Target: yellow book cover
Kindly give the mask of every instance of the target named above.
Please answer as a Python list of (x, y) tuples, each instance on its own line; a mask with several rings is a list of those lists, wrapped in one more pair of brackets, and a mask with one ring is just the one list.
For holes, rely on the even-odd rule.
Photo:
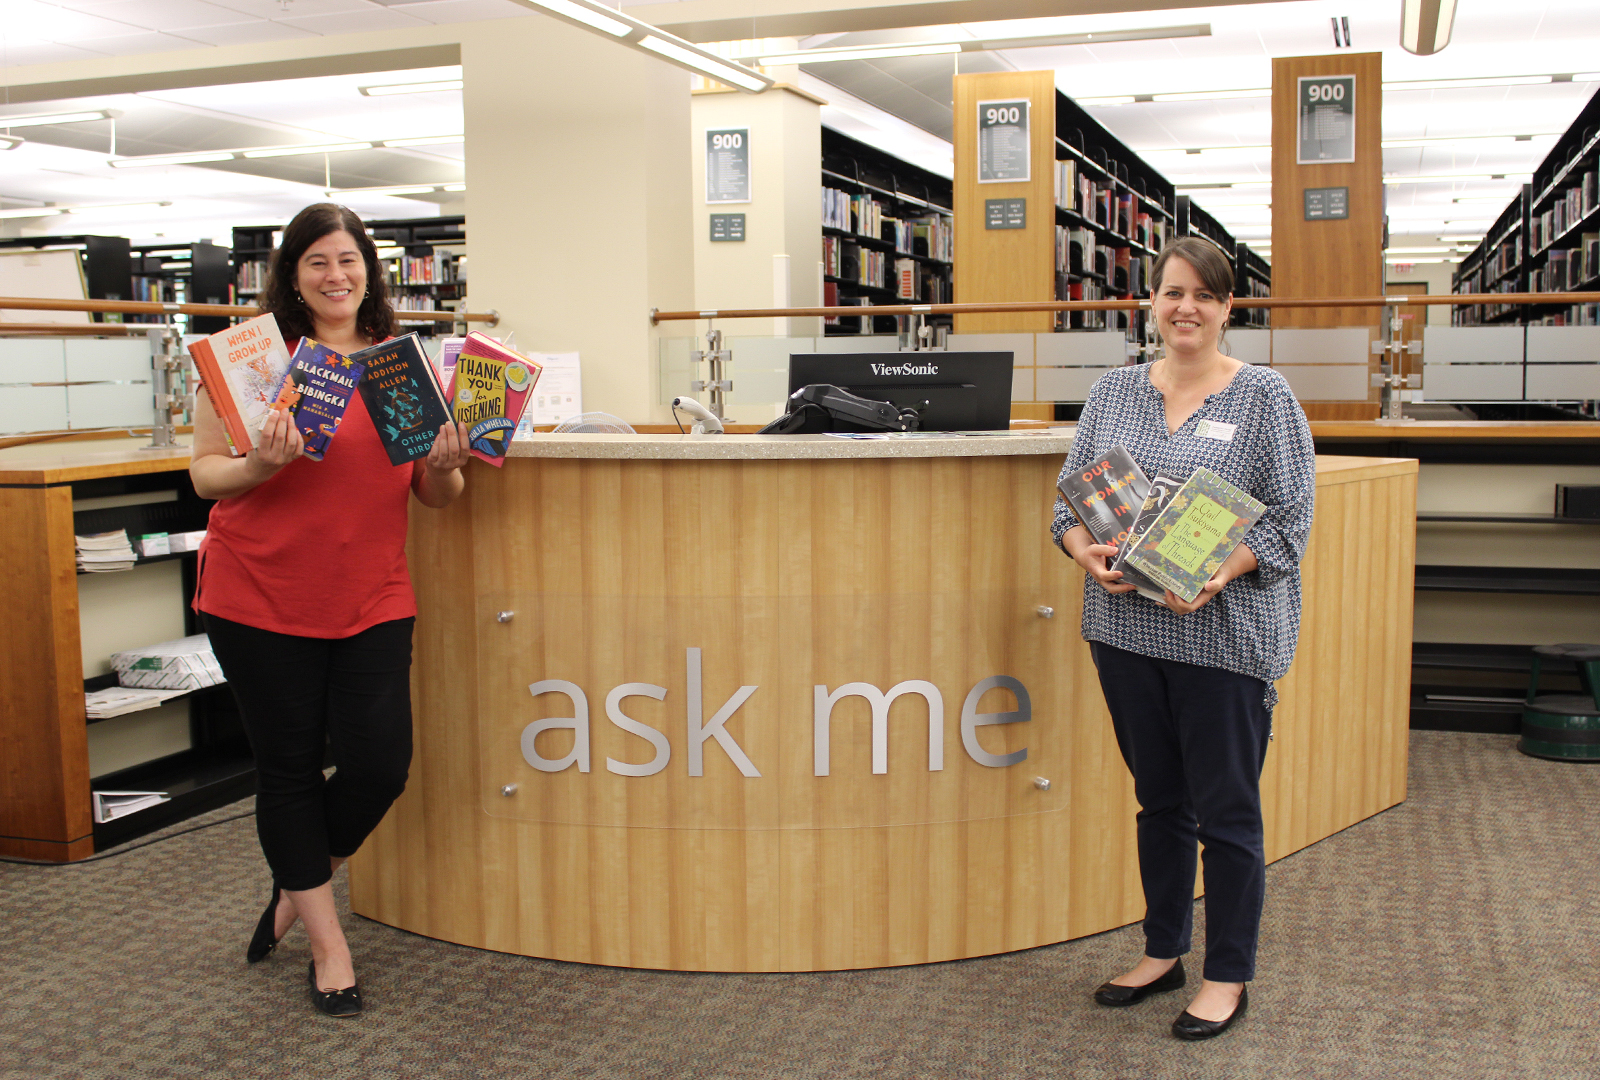
[[(454, 395), (451, 403), (455, 420), (466, 424), (470, 430), (488, 419), (506, 416), (506, 359), (502, 356), (491, 355), (469, 336), (459, 355), (454, 371)], [(504, 431), (485, 432), (483, 437), (504, 439)]]

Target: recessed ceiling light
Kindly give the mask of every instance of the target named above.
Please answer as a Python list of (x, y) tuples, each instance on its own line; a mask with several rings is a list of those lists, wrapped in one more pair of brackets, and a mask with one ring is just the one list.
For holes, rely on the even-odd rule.
[(463, 80), (456, 79), (357, 87), (363, 96), (387, 96), (417, 93), (449, 91), (458, 91), (463, 89)]
[(442, 189), (442, 185), (434, 184), (414, 184), (412, 185), (396, 185), (356, 188), (334, 189), (325, 189), (325, 193), (330, 196), (431, 194)]

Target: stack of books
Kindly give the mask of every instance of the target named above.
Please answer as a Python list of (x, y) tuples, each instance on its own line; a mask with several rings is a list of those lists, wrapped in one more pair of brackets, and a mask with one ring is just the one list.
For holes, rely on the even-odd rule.
[(119, 686), (86, 693), (85, 698), (87, 719), (92, 720), (102, 720), (138, 711), (155, 708), (168, 699), (185, 694), (185, 690), (173, 690), (128, 688)]
[(225, 679), (212, 651), (207, 635), (201, 634), (112, 654), (110, 662), (121, 686), (189, 691), (224, 683)]
[(125, 530), (121, 529), (102, 533), (75, 536), (78, 570), (89, 572), (106, 572), (128, 570), (135, 566), (136, 556)]

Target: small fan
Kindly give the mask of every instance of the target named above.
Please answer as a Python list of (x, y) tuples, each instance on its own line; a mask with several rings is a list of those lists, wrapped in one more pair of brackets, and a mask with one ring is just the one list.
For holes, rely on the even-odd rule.
[(625, 421), (609, 413), (595, 411), (582, 413), (566, 420), (555, 427), (552, 433), (589, 433), (636, 434), (635, 430)]

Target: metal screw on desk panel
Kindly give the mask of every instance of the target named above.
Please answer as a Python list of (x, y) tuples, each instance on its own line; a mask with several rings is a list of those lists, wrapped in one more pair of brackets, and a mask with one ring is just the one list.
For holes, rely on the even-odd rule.
[(1036, 608), (1036, 612), (1041, 618), (1048, 619), (1052, 618), (1055, 610), (1050, 606), (1041, 605)]
[(1052, 783), (1050, 779), (1043, 777), (1035, 777), (1033, 783), (1040, 791), (1048, 791), (1051, 787)]
[(499, 611), (496, 617), (499, 623), (509, 623), (514, 617), (515, 611)]
[(505, 784), (500, 790), (500, 794), (504, 797), (510, 797), (514, 795), (518, 789), (518, 785), (514, 784)]

